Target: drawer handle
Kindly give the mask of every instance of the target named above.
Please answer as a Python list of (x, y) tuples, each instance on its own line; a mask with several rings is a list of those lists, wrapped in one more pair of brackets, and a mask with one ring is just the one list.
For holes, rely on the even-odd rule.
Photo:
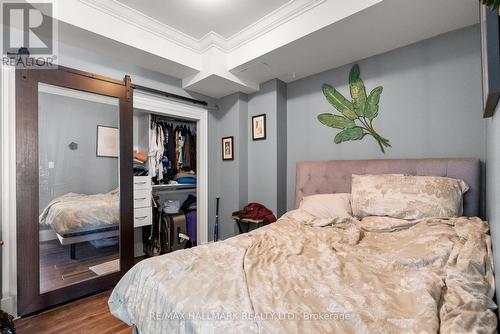
[(139, 217), (135, 217), (135, 219), (142, 220), (146, 219), (148, 216), (143, 216)]
[(134, 184), (146, 184), (146, 182), (144, 181), (142, 182), (134, 182)]
[(133, 200), (137, 201), (141, 201), (147, 199), (147, 197), (143, 197), (141, 198), (136, 198)]

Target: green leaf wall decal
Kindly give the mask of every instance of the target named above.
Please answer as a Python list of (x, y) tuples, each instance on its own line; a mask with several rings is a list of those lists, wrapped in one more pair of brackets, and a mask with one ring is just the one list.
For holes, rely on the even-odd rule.
[(489, 7), (493, 10), (498, 10), (500, 6), (500, 0), (480, 0), (481, 3)]
[(325, 113), (323, 114), (318, 115), (318, 120), (323, 124), (329, 127), (340, 129), (344, 129), (356, 127), (354, 121), (347, 118), (343, 116), (336, 115), (329, 113)]
[(355, 128), (346, 129), (340, 132), (335, 136), (334, 141), (337, 144), (344, 142), (344, 141), (359, 140), (363, 138), (365, 134), (362, 128), (360, 127), (353, 127)]
[(383, 87), (379, 86), (372, 90), (370, 94), (367, 99), (367, 103), (365, 111), (365, 117), (369, 119), (369, 120), (373, 120), (378, 114), (380, 97), (383, 90)]
[(323, 93), (329, 103), (342, 114), (349, 119), (353, 120), (358, 117), (354, 111), (352, 103), (348, 100), (340, 93), (330, 85), (324, 84), (322, 87)]
[(355, 112), (358, 117), (362, 117), (364, 116), (367, 98), (366, 91), (364, 84), (360, 76), (360, 70), (357, 64), (352, 67), (350, 72), (349, 79), (349, 84), (351, 96), (353, 100), (352, 104)]
[(366, 88), (360, 76), (360, 69), (357, 64), (352, 67), (349, 76), (349, 87), (352, 99), (352, 103), (334, 88), (327, 84), (323, 84), (322, 89), (324, 95), (327, 100), (342, 115), (336, 115), (332, 113), (325, 113), (318, 115), (318, 121), (329, 127), (343, 130), (335, 136), (334, 141), (337, 144), (347, 141), (360, 140), (369, 135), (377, 141), (382, 152), (385, 153), (385, 148), (391, 147), (389, 141), (378, 134), (373, 127), (373, 120), (379, 115), (379, 104), (383, 88), (382, 86), (377, 87), (371, 91), (369, 96), (366, 95)]

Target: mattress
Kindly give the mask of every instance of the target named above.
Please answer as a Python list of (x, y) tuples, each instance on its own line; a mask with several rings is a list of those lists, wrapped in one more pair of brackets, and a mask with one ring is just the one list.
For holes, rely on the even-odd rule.
[(329, 223), (319, 222), (305, 211), (295, 210), (288, 213), (275, 223), (233, 238), (141, 261), (124, 276), (110, 295), (109, 306), (112, 314), (130, 325), (135, 325), (139, 333), (413, 333), (492, 333), (496, 331), (493, 267), (488, 224), (477, 218), (427, 219), (418, 221), (384, 220), (369, 224), (352, 219), (335, 220)]
[(119, 198), (118, 189), (108, 193), (102, 194), (85, 195), (83, 194), (69, 193), (59, 197), (50, 202), (48, 206), (44, 209), (39, 218), (39, 223), (43, 225), (47, 225), (52, 227), (56, 233), (63, 237), (68, 237), (93, 233), (109, 231), (118, 229), (119, 223)]

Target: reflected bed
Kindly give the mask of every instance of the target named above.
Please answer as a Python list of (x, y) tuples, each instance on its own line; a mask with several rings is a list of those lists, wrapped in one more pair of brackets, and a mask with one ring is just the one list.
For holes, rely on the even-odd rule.
[(39, 219), (39, 224), (50, 226), (55, 232), (58, 239), (62, 245), (70, 245), (71, 258), (75, 259), (75, 244), (83, 242), (97, 240), (112, 237), (119, 236), (119, 193), (117, 189), (105, 194), (99, 194), (87, 195), (71, 193), (58, 197), (49, 203), (49, 205), (42, 212)]

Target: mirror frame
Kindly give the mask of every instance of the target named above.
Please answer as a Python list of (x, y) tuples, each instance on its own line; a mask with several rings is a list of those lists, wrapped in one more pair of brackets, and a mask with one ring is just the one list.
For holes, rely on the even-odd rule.
[[(126, 75), (123, 81), (116, 80), (60, 66), (56, 69), (38, 70), (16, 69), (16, 185), (17, 269), (18, 314), (23, 316), (84, 296), (112, 288), (133, 265), (134, 261), (133, 194), (133, 97), (130, 77)], [(119, 100), (119, 121), (120, 135), (119, 139), (120, 159), (119, 165), (120, 211), (120, 228), (119, 243), (120, 271), (73, 284), (56, 290), (40, 293), (40, 263), (39, 240), (39, 173), (38, 140), (38, 83), (42, 83), (118, 98)]]

